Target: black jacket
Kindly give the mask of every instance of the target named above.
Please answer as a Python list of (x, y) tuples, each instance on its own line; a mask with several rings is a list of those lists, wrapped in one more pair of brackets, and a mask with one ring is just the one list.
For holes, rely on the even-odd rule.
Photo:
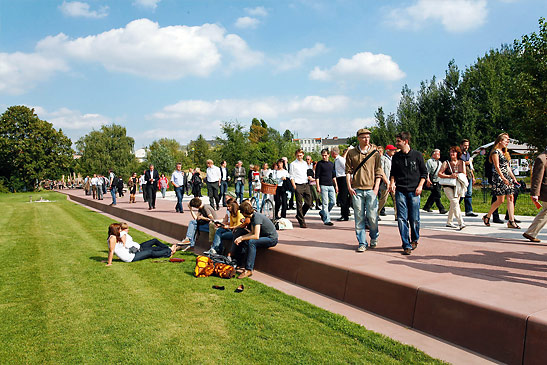
[(421, 179), (427, 179), (427, 171), (423, 155), (419, 152), (411, 149), (407, 155), (401, 151), (395, 153), (392, 159), (391, 177), (394, 177), (397, 191), (406, 192), (410, 192), (416, 190)]

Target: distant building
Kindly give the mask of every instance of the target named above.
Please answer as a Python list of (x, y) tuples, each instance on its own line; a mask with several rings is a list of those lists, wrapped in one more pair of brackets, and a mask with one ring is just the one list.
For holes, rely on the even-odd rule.
[(220, 145), (219, 141), (215, 139), (211, 140), (206, 140), (206, 141), (210, 148), (214, 148)]
[(300, 145), (300, 146), (304, 152), (309, 153), (314, 152), (318, 152), (325, 148), (331, 149), (332, 147), (340, 145), (347, 144), (348, 138), (342, 138), (334, 137), (332, 138), (296, 138), (292, 140), (294, 142)]
[(136, 158), (139, 162), (140, 163), (144, 162), (146, 158), (147, 153), (146, 149), (142, 148), (137, 150), (136, 150), (134, 154)]

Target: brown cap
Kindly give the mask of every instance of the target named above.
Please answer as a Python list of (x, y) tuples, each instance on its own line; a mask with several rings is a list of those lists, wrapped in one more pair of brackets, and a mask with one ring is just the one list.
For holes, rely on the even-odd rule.
[(371, 131), (370, 130), (365, 128), (362, 128), (358, 130), (356, 134), (358, 136), (362, 134), (371, 134)]

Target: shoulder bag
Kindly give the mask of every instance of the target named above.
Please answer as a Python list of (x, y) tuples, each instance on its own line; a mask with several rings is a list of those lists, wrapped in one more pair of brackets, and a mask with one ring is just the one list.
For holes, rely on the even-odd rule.
[[(441, 186), (456, 187), (456, 178), (439, 178), (439, 183)], [(453, 173), (452, 169), (450, 165), (450, 164), (449, 160), (447, 163), (449, 168), (450, 168), (451, 173)]]

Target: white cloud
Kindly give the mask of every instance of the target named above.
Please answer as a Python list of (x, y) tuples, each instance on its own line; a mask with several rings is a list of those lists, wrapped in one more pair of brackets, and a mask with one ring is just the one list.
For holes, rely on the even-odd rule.
[(140, 6), (140, 7), (149, 9), (154, 10), (157, 8), (157, 4), (162, 0), (135, 0), (133, 3), (133, 5)]
[(368, 52), (356, 53), (351, 59), (344, 58), (340, 58), (337, 64), (329, 69), (322, 69), (315, 67), (309, 74), (310, 79), (314, 80), (327, 81), (335, 78), (350, 79), (358, 78), (387, 80), (390, 81), (398, 80), (406, 76), (400, 69), (398, 65), (394, 62), (390, 56), (382, 54), (375, 54)]
[(344, 110), (350, 102), (349, 98), (345, 96), (332, 96), (328, 97), (314, 96), (307, 96), (304, 98), (290, 101), (287, 106), (287, 111), (299, 113), (305, 112), (320, 113), (330, 113)]
[(98, 11), (91, 11), (88, 3), (76, 1), (69, 2), (65, 1), (59, 6), (62, 13), (67, 16), (74, 17), (97, 18), (102, 18), (107, 16), (109, 7), (105, 6), (100, 7)]
[(155, 22), (145, 19), (139, 19), (131, 22), (124, 28), (113, 29), (96, 35), (92, 35), (71, 40), (63, 33), (45, 38), (38, 43), (37, 50), (45, 54), (53, 54), (84, 61), (101, 63), (108, 71), (124, 72), (154, 79), (167, 80), (178, 79), (187, 76), (207, 76), (220, 66), (222, 58), (226, 58), (232, 62), (227, 65), (228, 68), (246, 68), (263, 62), (262, 52), (252, 51), (243, 39), (234, 34), (226, 34), (226, 29), (214, 24), (205, 24), (201, 26), (173, 26), (161, 27)]
[(0, 53), (0, 93), (13, 94), (21, 94), (30, 89), (34, 88), (37, 83), (45, 80), (52, 76), (55, 72), (68, 70), (68, 67), (63, 60), (53, 56), (51, 57), (35, 53), (25, 53), (17, 52), (12, 54), (4, 53)]
[(244, 16), (246, 17), (241, 17), (236, 20), (235, 25), (237, 28), (244, 29), (251, 28), (249, 29), (254, 29), (257, 27), (260, 22), (258, 19), (250, 17)]
[(278, 71), (285, 71), (301, 67), (304, 62), (309, 59), (317, 56), (326, 52), (327, 48), (321, 43), (317, 43), (311, 48), (304, 48), (294, 54), (289, 54), (285, 55), (278, 60), (273, 62), (275, 63)]
[(254, 16), (260, 16), (264, 17), (268, 15), (268, 11), (263, 7), (261, 6), (257, 6), (259, 7), (251, 8), (246, 8), (244, 9), (249, 15)]
[(477, 28), (485, 23), (488, 12), (486, 0), (417, 0), (414, 4), (407, 7), (396, 8), (391, 11), (388, 16), (388, 21), (399, 28), (406, 29), (416, 29), (422, 27), (426, 22), (431, 21), (440, 22), (448, 32), (462, 32)]
[(58, 129), (61, 128), (68, 131), (79, 130), (89, 131), (94, 128), (97, 129), (103, 125), (112, 123), (111, 119), (105, 116), (99, 114), (91, 113), (82, 114), (79, 110), (73, 110), (63, 107), (55, 111), (49, 112), (44, 108), (39, 106), (34, 106), (35, 112), (41, 120), (42, 119), (52, 123), (54, 127)]

